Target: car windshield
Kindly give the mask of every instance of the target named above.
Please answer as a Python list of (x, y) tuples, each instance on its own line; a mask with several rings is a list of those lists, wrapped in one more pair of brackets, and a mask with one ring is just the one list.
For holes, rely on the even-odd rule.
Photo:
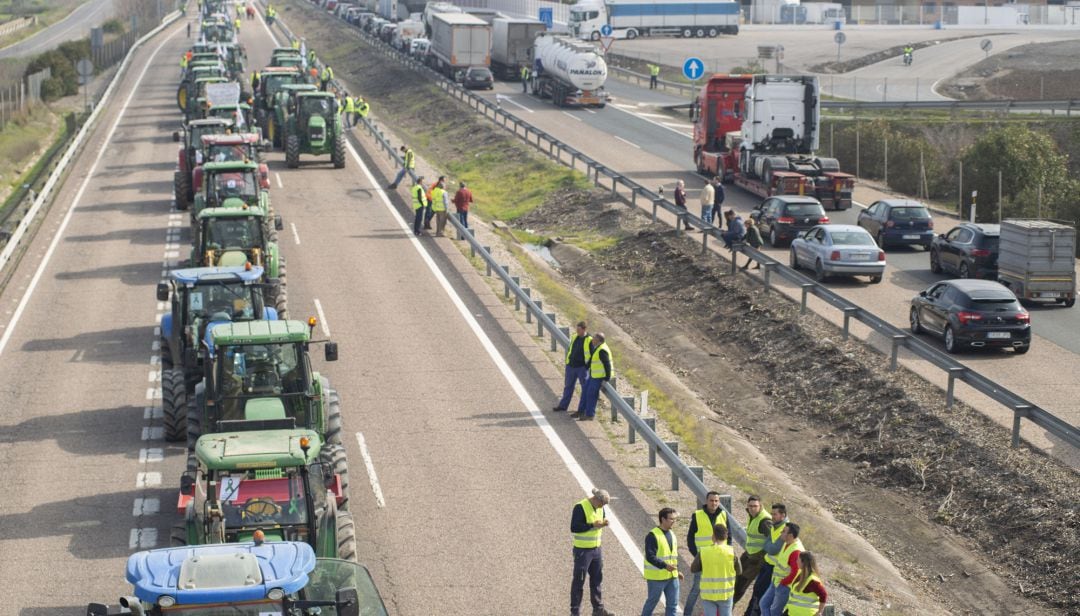
[(222, 378), (225, 385), (225, 396), (234, 397), (271, 394), (275, 395), (305, 393), (306, 388), (300, 354), (296, 344), (267, 344), (265, 345), (244, 345), (227, 347), (222, 358)]
[(786, 207), (786, 214), (790, 216), (820, 216), (824, 214), (824, 211), (821, 205), (817, 204), (803, 203), (789, 203)]
[(865, 246), (873, 245), (874, 241), (868, 233), (856, 231), (834, 231), (830, 233), (833, 245), (842, 245)]
[(258, 186), (254, 171), (250, 170), (230, 172), (215, 173), (211, 179), (214, 201), (220, 203), (229, 197), (239, 197), (246, 201), (257, 196)]
[(219, 250), (234, 249), (245, 250), (262, 245), (262, 238), (260, 221), (254, 217), (223, 217), (207, 219), (205, 248)]
[[(251, 528), (269, 526), (289, 526), (303, 524), (307, 521), (307, 504), (302, 476), (294, 469), (286, 475), (280, 469), (270, 469), (266, 471), (242, 471), (218, 473), (216, 477), (218, 490), (217, 499), (222, 505), (226, 528), (231, 529)], [(279, 477), (260, 478), (263, 473)]]
[(922, 207), (912, 206), (910, 207), (895, 207), (890, 210), (890, 218), (894, 220), (921, 220), (930, 218), (928, 211)]
[(281, 601), (263, 600), (234, 604), (226, 604), (216, 603), (208, 606), (190, 605), (185, 606), (179, 605), (169, 608), (160, 608), (162, 615), (177, 616), (264, 616), (268, 614), (284, 614), (284, 609)]
[(188, 291), (188, 310), (192, 317), (208, 317), (221, 313), (225, 313), (233, 320), (250, 320), (254, 318), (253, 288), (249, 285), (208, 284), (198, 286)]

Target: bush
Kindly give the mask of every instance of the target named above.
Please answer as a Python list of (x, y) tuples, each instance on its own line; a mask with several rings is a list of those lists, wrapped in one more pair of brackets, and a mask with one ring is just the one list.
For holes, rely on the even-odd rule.
[(106, 34), (110, 34), (119, 35), (125, 33), (125, 25), (121, 20), (114, 18), (105, 22), (102, 26), (103, 32)]
[(886, 141), (888, 144), (888, 186), (896, 191), (911, 195), (926, 195), (930, 198), (942, 198), (948, 191), (952, 184), (944, 180), (946, 163), (938, 150), (930, 145), (920, 132), (910, 127), (896, 125), (881, 119), (865, 122), (839, 122), (831, 124), (823, 124), (820, 152), (826, 153), (831, 139), (833, 156), (840, 161), (842, 170), (869, 179), (884, 180), (886, 175)]
[(24, 73), (25, 77), (47, 68), (51, 69), (51, 78), (42, 83), (42, 98), (46, 101), (51, 101), (66, 96), (73, 95), (79, 93), (79, 88), (75, 64), (78, 60), (90, 57), (90, 42), (88, 38), (64, 43), (57, 48), (36, 56), (29, 64)]

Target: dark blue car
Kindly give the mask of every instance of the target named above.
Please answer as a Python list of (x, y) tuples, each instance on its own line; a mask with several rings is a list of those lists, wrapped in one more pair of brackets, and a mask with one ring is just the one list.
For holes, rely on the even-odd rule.
[(857, 224), (870, 232), (883, 250), (888, 246), (905, 245), (917, 245), (929, 250), (934, 238), (934, 223), (926, 206), (916, 201), (899, 199), (879, 200), (858, 215)]

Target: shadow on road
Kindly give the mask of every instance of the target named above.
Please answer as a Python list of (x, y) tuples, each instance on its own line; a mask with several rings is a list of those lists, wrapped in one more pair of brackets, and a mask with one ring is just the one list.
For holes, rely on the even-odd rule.
[(68, 272), (61, 272), (56, 275), (56, 280), (81, 280), (120, 279), (125, 285), (144, 286), (152, 291), (154, 285), (160, 280), (162, 267), (161, 261), (123, 265), (109, 266), (82, 271)]
[(144, 245), (164, 245), (165, 227), (159, 228), (120, 229), (93, 235), (67, 236), (64, 241), (83, 243), (113, 241), (126, 241), (131, 244)]
[(46, 352), (71, 351), (76, 354), (68, 361), (78, 362), (115, 363), (123, 362), (141, 364), (146, 364), (151, 352), (146, 342), (152, 338), (153, 330), (151, 326), (140, 326), (81, 333), (67, 338), (40, 338), (28, 341), (20, 349), (27, 352)]

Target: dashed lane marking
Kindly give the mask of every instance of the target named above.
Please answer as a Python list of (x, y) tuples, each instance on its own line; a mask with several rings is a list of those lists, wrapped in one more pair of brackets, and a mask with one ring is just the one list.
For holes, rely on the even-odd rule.
[(329, 338), (330, 334), (330, 330), (321, 303), (316, 297), (313, 301), (318, 317), (320, 326), (325, 336)]
[(290, 223), (291, 230), (293, 235), (295, 244), (300, 246), (301, 242), (295, 223)]
[(158, 531), (154, 528), (138, 528), (130, 530), (129, 548), (133, 550), (144, 550), (151, 549), (157, 546), (158, 536)]
[(579, 122), (584, 122), (581, 118), (574, 114), (570, 113), (566, 111), (562, 111), (563, 114)]
[(623, 142), (635, 148), (640, 149), (642, 147), (628, 140), (618, 136), (614, 136), (614, 138)]
[(277, 185), (278, 185), (279, 189), (283, 189), (283, 183), (281, 177), (279, 173), (275, 173), (275, 177)]
[(367, 445), (362, 433), (357, 432), (356, 437), (367, 472), (376, 503), (379, 508), (385, 507), (385, 502), (374, 465)]

